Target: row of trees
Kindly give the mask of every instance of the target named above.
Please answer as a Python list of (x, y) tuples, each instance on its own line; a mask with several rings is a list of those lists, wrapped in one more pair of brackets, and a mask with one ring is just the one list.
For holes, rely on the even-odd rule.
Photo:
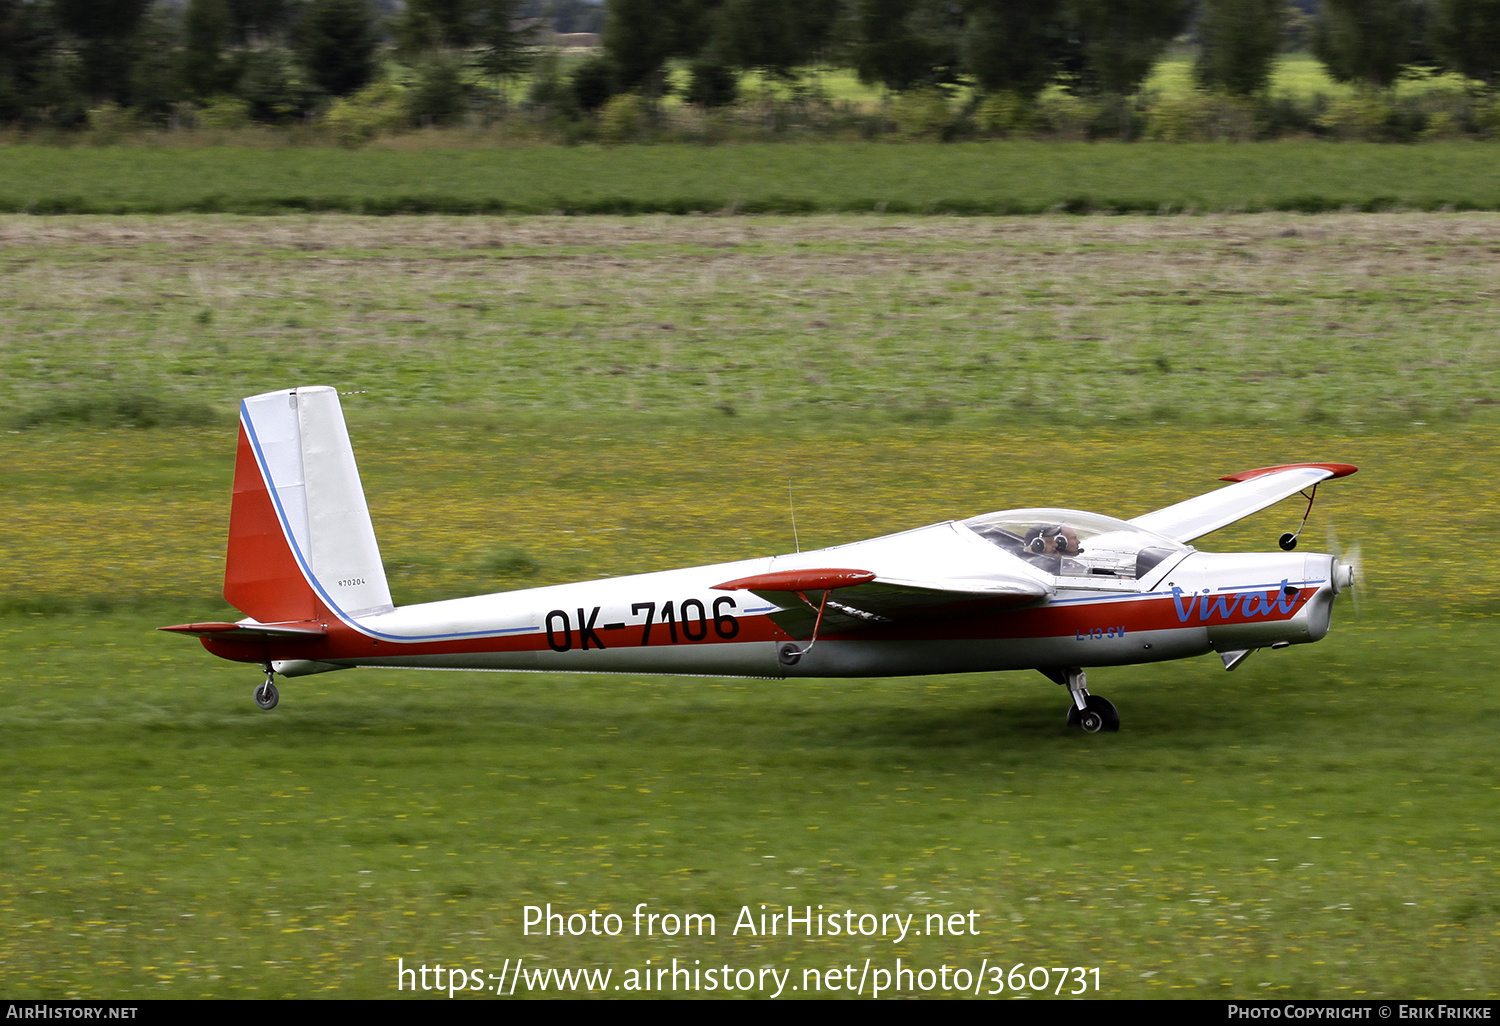
[(421, 63), (446, 54), (463, 54), (459, 63), (491, 76), (514, 74), (524, 68), (535, 29), (548, 24), (580, 23), (585, 31), (602, 25), (602, 10), (587, 0), (283, 0), (0, 0), (0, 122), (65, 126), (82, 123), (89, 109), (105, 105), (131, 109), (154, 121), (166, 121), (184, 106), (226, 97), (243, 99), (253, 119), (272, 122), (298, 119), (381, 78), (392, 52)]
[(190, 0), (184, 5), (137, 0), (0, 0), (0, 121), (65, 126), (81, 123), (88, 108), (109, 104), (133, 108), (152, 118), (166, 119), (176, 104), (231, 93), (247, 98), (257, 118), (272, 121), (296, 115), (325, 95), (338, 95), (360, 87), (377, 73), (381, 37), (373, 8), (363, 0), (313, 0), (301, 5), (288, 0)]
[(851, 67), (863, 81), (899, 92), (964, 85), (1027, 103), (1053, 84), (1075, 95), (1124, 97), (1135, 93), (1167, 46), (1187, 32), (1200, 44), (1195, 73), (1203, 88), (1241, 98), (1265, 92), (1274, 58), (1299, 31), (1334, 78), (1384, 90), (1404, 74), (1451, 69), (1493, 90), (1500, 75), (1500, 0), (1237, 0), (605, 0), (336, 0), (0, 0), (0, 122), (27, 125), (81, 125), (90, 110), (106, 105), (160, 123), (228, 96), (256, 121), (298, 120), (379, 80), (396, 60), (404, 70), (415, 116), (430, 123), (456, 120), (504, 80), (534, 66), (543, 32), (603, 30), (603, 52), (565, 74), (544, 65), (531, 94), (535, 103), (562, 112), (594, 111), (622, 92), (652, 101), (669, 90), (669, 67), (684, 62), (690, 70), (685, 99), (709, 108), (733, 102), (742, 73), (752, 71), (792, 82), (809, 66)]
[(613, 0), (603, 42), (622, 89), (650, 94), (661, 90), (668, 60), (689, 60), (694, 70), (692, 97), (706, 103), (721, 97), (729, 73), (751, 70), (790, 77), (806, 66), (827, 62), (853, 68), (863, 81), (901, 91), (921, 86), (973, 85), (984, 91), (1031, 97), (1058, 83), (1077, 94), (1126, 96), (1136, 92), (1168, 45), (1187, 32), (1201, 45), (1194, 73), (1202, 87), (1244, 97), (1266, 90), (1275, 58), (1292, 32), (1309, 26), (1311, 48), (1336, 80), (1386, 89), (1403, 75), (1453, 70), (1493, 88), (1500, 70), (1500, 0), (1305, 0), (1298, 6), (1282, 0)]

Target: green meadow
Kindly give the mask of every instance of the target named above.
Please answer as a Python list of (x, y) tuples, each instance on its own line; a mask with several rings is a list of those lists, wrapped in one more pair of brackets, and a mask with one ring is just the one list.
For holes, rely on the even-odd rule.
[(7, 218), (0, 221), (6, 336), (0, 351), (0, 419), (17, 428), (81, 422), (102, 426), (232, 418), (240, 397), (291, 381), (330, 381), (386, 412), (452, 411), (470, 420), (626, 417), (704, 423), (746, 419), (833, 427), (935, 423), (1101, 425), (1177, 422), (1278, 427), (1488, 421), (1499, 399), (1493, 292), (1500, 221), (1487, 214), (1144, 218), (340, 218)]
[[(788, 973), (785, 995), (831, 994), (829, 971), (931, 970), (901, 992), (939, 996), (961, 968), (989, 994), (991, 969), (1077, 968), (1097, 997), (1494, 998), (1500, 989), (1494, 613), (1500, 606), (1494, 405), (1495, 217), (1487, 214), (1263, 215), (1188, 218), (10, 218), (0, 221), (0, 408), (0, 762), (8, 798), (0, 813), (0, 991), (12, 998), (398, 997), (398, 965), (458, 968), (487, 982), (513, 967), (610, 970), (604, 996), (630, 996), (628, 972), (672, 966)], [(1303, 544), (1361, 549), (1364, 571), (1323, 643), (1255, 655), (1230, 674), (1214, 658), (1091, 672), (1089, 685), (1121, 708), (1121, 733), (1087, 737), (1064, 727), (1064, 692), (1035, 673), (809, 682), (652, 677), (351, 671), (286, 681), (274, 713), (251, 703), (256, 668), (223, 662), (155, 626), (235, 615), (218, 595), (239, 397), (303, 382), (339, 385), (394, 592), (404, 602), (790, 551), (789, 485), (803, 549), (999, 508), (1055, 504), (1130, 516), (1214, 487), (1219, 474), (1294, 459), (1348, 460), (1361, 472), (1320, 489)], [(765, 936), (735, 925), (760, 909), (911, 916), (920, 936)], [(1294, 500), (1201, 541), (1210, 550), (1269, 549), (1303, 512)], [(622, 916), (621, 936), (526, 934), (527, 905)], [(638, 905), (648, 913), (713, 915), (712, 936), (633, 929)]]
[(439, 148), (405, 137), (368, 151), (286, 146), (265, 147), (47, 146), (17, 144), (0, 147), (0, 211), (40, 214), (213, 212), (257, 214), (294, 212), (503, 214), (780, 213), (870, 213), (1022, 214), (1046, 212), (1191, 212), (1500, 209), (1500, 174), (1489, 143), (1435, 142), (1418, 146), (1290, 141), (1254, 145), (1221, 143), (821, 143), (785, 144)]

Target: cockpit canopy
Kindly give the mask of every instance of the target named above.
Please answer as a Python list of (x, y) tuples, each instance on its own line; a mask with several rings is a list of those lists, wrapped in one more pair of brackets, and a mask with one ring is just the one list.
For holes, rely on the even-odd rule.
[(1038, 508), (995, 512), (960, 521), (961, 525), (998, 547), (1055, 576), (1134, 580), (1142, 577), (1169, 556), (1190, 551), (1190, 547), (1120, 520), (1089, 512), (1052, 508)]

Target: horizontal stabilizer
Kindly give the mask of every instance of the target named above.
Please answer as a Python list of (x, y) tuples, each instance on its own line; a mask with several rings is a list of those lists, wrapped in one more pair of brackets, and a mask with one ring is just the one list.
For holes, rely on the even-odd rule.
[(248, 640), (259, 638), (299, 638), (322, 637), (326, 633), (322, 628), (302, 625), (274, 625), (219, 622), (203, 622), (162, 627), (157, 630), (199, 637), (206, 637), (229, 640), (240, 638)]

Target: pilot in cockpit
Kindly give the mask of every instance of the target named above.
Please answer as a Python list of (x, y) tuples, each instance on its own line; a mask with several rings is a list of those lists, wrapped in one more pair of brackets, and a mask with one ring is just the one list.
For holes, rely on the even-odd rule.
[(1066, 524), (1053, 523), (1034, 526), (1027, 533), (1024, 539), (1024, 557), (1040, 568), (1055, 575), (1066, 573), (1082, 573), (1086, 569), (1077, 560), (1070, 558), (1078, 555), (1083, 551), (1075, 528)]

